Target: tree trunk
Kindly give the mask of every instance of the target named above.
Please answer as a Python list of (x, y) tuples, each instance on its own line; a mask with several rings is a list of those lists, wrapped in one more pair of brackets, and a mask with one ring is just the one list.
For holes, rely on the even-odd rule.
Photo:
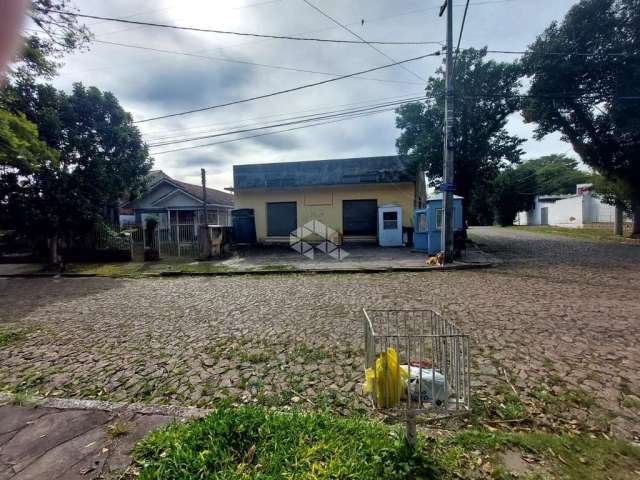
[(623, 209), (621, 205), (617, 204), (615, 205), (614, 224), (614, 235), (619, 236), (623, 236)]
[(632, 215), (633, 213), (631, 234), (636, 236), (640, 234), (640, 202), (634, 204), (632, 213)]
[(60, 260), (61, 260), (59, 252), (59, 236), (57, 232), (47, 239), (49, 250), (49, 264), (50, 268), (58, 270), (60, 269)]

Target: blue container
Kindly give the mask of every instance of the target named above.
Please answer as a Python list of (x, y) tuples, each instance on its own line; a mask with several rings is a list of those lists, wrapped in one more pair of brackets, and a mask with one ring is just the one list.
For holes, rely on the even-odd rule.
[[(441, 251), (442, 198), (442, 194), (438, 193), (429, 197), (426, 202), (426, 207), (422, 209), (416, 209), (414, 213), (414, 250), (427, 253), (430, 255), (435, 255)], [(454, 195), (453, 209), (454, 211), (454, 232), (463, 231), (462, 204), (463, 198)]]

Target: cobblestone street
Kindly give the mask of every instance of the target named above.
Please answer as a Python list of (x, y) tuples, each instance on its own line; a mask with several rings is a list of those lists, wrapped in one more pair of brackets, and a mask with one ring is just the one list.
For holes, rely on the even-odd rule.
[(94, 398), (205, 406), (225, 397), (279, 406), (295, 403), (318, 407), (328, 406), (344, 414), (361, 404), (358, 394), (362, 380), (362, 308), (436, 308), (456, 321), (461, 328), (472, 335), (476, 392), (483, 398), (511, 384), (526, 403), (563, 401), (557, 415), (586, 428), (611, 429), (630, 438), (640, 434), (640, 298), (640, 246), (596, 243), (504, 229), (472, 229), (471, 237), (506, 263), (489, 270), (384, 274), (290, 275), (148, 279), (0, 279), (0, 330), (13, 333), (5, 347), (0, 344), (0, 389), (48, 396)]

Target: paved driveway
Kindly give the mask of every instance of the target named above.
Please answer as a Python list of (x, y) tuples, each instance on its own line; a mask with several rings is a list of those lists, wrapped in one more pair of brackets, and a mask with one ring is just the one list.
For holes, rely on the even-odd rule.
[[(100, 398), (209, 406), (222, 396), (274, 405), (297, 403), (348, 412), (362, 404), (357, 392), (362, 378), (361, 307), (390, 308), (435, 307), (446, 312), (473, 336), (477, 392), (484, 399), (504, 390), (505, 376), (534, 412), (541, 402), (559, 404), (558, 417), (582, 428), (611, 428), (629, 437), (637, 436), (640, 417), (640, 334), (640, 247), (586, 242), (493, 228), (472, 230), (472, 236), (506, 263), (490, 270), (356, 275), (279, 275), (256, 277), (192, 277), (157, 279), (0, 279), (0, 329), (19, 333), (0, 349), (0, 388), (54, 396)], [(540, 415), (540, 423), (549, 422), (546, 415)]]

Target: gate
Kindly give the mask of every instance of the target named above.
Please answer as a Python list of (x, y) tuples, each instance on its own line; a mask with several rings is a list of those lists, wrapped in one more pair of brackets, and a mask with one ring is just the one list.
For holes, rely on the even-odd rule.
[(134, 226), (132, 235), (134, 255), (138, 261), (144, 258), (145, 248), (157, 251), (158, 258), (170, 258), (174, 257), (191, 258), (198, 258), (200, 250), (198, 240), (198, 235), (200, 224), (198, 216), (196, 211), (183, 211), (174, 210), (151, 215), (159, 221), (151, 234), (146, 227), (144, 221), (140, 224)]

